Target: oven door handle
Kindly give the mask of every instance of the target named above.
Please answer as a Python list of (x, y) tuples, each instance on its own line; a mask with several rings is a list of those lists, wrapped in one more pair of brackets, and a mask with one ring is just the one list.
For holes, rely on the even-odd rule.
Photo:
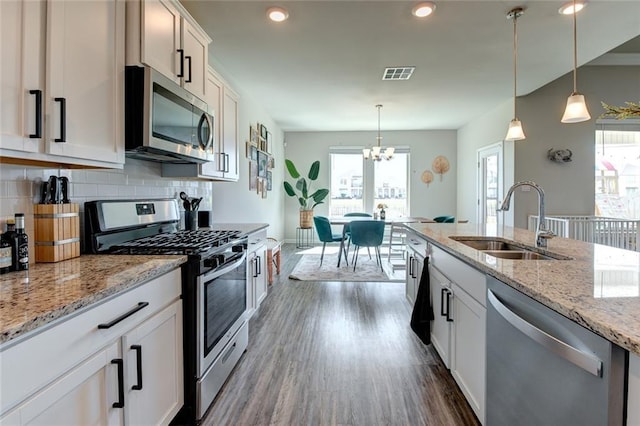
[(221, 268), (215, 269), (203, 275), (203, 280), (208, 281), (217, 277), (223, 275), (232, 270), (236, 268), (246, 260), (246, 252), (243, 251), (242, 255), (235, 261), (230, 264), (226, 264)]

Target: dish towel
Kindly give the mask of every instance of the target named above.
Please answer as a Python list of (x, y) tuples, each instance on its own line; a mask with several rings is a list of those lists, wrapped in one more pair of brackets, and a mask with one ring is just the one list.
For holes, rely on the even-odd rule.
[(431, 322), (434, 318), (434, 314), (430, 294), (429, 261), (429, 257), (426, 256), (414, 305), (410, 324), (413, 331), (425, 345), (431, 344), (430, 333), (430, 326)]

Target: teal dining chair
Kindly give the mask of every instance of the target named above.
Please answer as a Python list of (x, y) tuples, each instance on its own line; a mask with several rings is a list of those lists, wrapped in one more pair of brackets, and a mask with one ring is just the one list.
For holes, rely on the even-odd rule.
[(440, 216), (433, 218), (434, 221), (440, 223), (455, 223), (455, 216)]
[[(322, 266), (325, 249), (327, 243), (336, 242), (341, 242), (341, 249), (345, 250), (344, 243), (344, 239), (346, 239), (346, 235), (333, 233), (330, 222), (327, 217), (321, 216), (314, 216), (314, 222), (318, 237), (321, 242), (323, 242), (322, 251), (320, 262), (320, 266)], [(345, 258), (345, 262), (347, 262), (346, 253), (346, 249), (344, 252)]]
[(352, 261), (354, 266), (354, 271), (355, 271), (357, 263), (359, 248), (362, 247), (374, 247), (376, 256), (376, 261), (384, 273), (380, 253), (380, 248), (384, 236), (385, 222), (377, 220), (358, 220), (350, 223), (351, 242), (355, 247)]
[[(350, 224), (345, 224), (344, 227), (343, 232), (346, 236), (348, 238), (345, 253), (348, 253), (351, 241), (350, 228)], [(372, 216), (371, 214), (363, 212), (351, 212), (344, 214), (344, 217), (367, 217), (371, 218)], [(369, 256), (371, 257), (370, 254), (369, 252)]]

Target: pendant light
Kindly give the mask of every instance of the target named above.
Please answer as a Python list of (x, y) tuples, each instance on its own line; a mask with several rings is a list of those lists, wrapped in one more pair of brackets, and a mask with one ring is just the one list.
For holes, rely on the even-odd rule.
[(573, 69), (573, 91), (569, 97), (568, 97), (565, 111), (561, 120), (562, 123), (576, 123), (589, 120), (591, 117), (588, 111), (585, 100), (584, 95), (577, 92), (577, 40), (576, 17), (576, 1), (573, 0), (573, 60), (574, 64)]
[(511, 10), (507, 15), (507, 19), (513, 19), (513, 59), (514, 81), (514, 91), (513, 95), (514, 103), (514, 117), (510, 122), (505, 140), (509, 141), (522, 140), (526, 138), (523, 131), (521, 121), (517, 118), (516, 107), (517, 81), (517, 19), (524, 14), (524, 9), (520, 7)]
[(382, 138), (380, 132), (380, 110), (382, 107), (381, 103), (375, 106), (378, 110), (378, 123), (377, 144), (369, 148), (363, 148), (363, 155), (364, 159), (370, 159), (374, 161), (381, 161), (382, 159), (389, 160), (392, 158), (395, 151), (395, 147), (388, 147), (382, 150), (381, 142)]

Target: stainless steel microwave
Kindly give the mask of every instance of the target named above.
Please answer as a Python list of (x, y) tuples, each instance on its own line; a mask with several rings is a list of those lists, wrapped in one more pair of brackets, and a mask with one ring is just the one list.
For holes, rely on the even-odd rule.
[(204, 163), (214, 160), (214, 117), (206, 103), (150, 67), (126, 66), (125, 71), (125, 150), (127, 157), (166, 163)]

